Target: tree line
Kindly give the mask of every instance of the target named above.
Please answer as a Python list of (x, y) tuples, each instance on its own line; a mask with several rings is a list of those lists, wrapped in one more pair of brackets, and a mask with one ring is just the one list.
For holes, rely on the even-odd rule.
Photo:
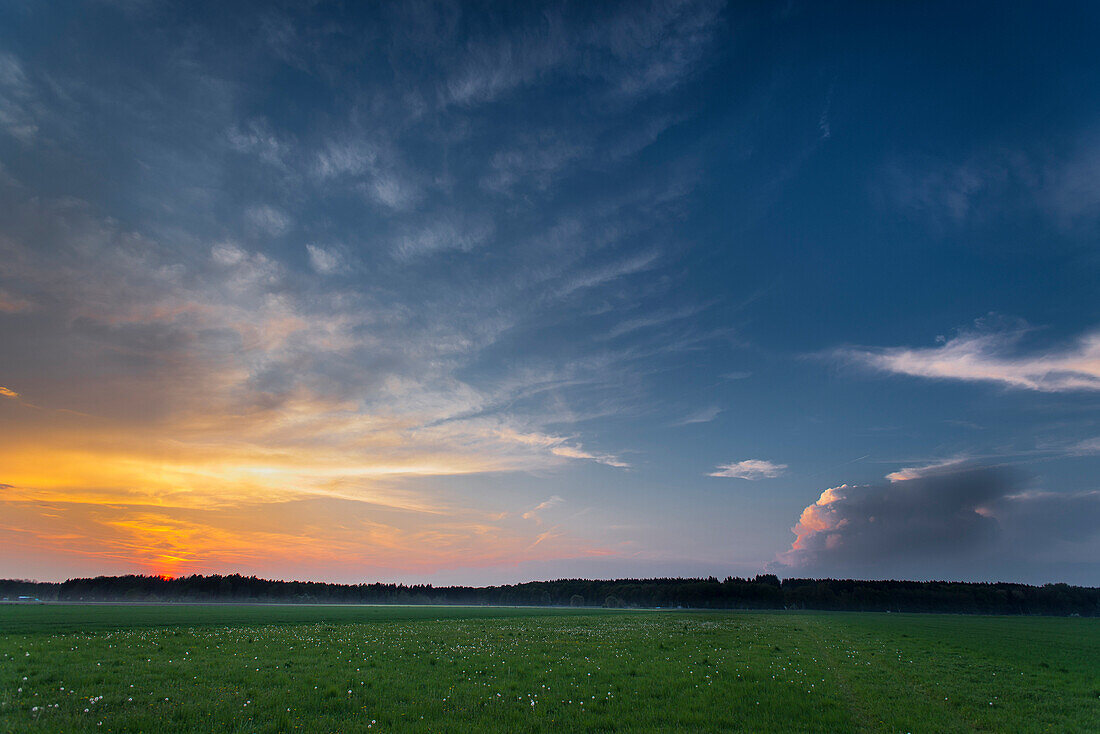
[(58, 583), (0, 579), (0, 599), (81, 602), (212, 602), (433, 604), (715, 609), (806, 609), (819, 610), (1100, 616), (1100, 588), (1073, 586), (1061, 583), (1038, 586), (1009, 583), (981, 583), (934, 581), (882, 581), (819, 579), (781, 579), (769, 573), (750, 578), (669, 578), (604, 580), (566, 579), (484, 587), (413, 585), (377, 583), (351, 584), (273, 580), (235, 575), (194, 575), (175, 578), (136, 575), (77, 578)]

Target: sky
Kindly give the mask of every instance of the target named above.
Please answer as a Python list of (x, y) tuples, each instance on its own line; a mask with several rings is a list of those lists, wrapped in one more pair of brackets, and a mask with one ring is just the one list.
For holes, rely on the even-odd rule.
[(1094, 3), (734, 3), (294, 3), (12, 0), (0, 6), (0, 577), (54, 580), (86, 575), (227, 573), (329, 581), (488, 584), (571, 577), (750, 576), (942, 579), (1100, 584), (1100, 70), (1094, 49), (1100, 10)]

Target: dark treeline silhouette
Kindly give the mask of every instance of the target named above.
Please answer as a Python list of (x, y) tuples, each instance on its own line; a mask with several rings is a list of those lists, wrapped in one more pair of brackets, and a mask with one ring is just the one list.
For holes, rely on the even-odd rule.
[(601, 580), (568, 579), (484, 587), (409, 585), (375, 583), (355, 585), (271, 580), (235, 575), (197, 575), (175, 578), (135, 575), (72, 579), (61, 583), (0, 580), (0, 599), (14, 601), (23, 596), (44, 601), (355, 603), (574, 606), (716, 609), (811, 609), (822, 610), (1100, 616), (1100, 589), (1051, 583), (1041, 586), (1006, 583), (989, 583), (791, 579), (781, 580), (771, 573), (751, 578), (672, 578)]

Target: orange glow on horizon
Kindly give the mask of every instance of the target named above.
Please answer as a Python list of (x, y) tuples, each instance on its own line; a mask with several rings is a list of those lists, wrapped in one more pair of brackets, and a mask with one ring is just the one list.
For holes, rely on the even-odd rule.
[(36, 407), (10, 400), (0, 401), (0, 483), (0, 558), (73, 558), (72, 565), (174, 578), (192, 573), (254, 571), (282, 577), (285, 568), (316, 568), (319, 576), (350, 572), (431, 573), (435, 571), (609, 555), (613, 552), (586, 542), (557, 526), (545, 526), (528, 512), (544, 497), (523, 508), (486, 506), (444, 493), (421, 479), (550, 467), (571, 461), (560, 452), (565, 438), (502, 429), (499, 424), (431, 425), (421, 417), (357, 414), (348, 403), (299, 395), (273, 410), (246, 413), (203, 395), (202, 407), (168, 413), (156, 420), (96, 417), (69, 409)]

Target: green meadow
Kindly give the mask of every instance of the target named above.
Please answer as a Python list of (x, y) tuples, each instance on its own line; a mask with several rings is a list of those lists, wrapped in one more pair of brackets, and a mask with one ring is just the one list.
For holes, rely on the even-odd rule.
[(767, 613), (451, 607), (0, 605), (0, 732), (264, 732), (783, 731), (827, 732), (1100, 731), (1100, 619), (1074, 618), (779, 612)]

